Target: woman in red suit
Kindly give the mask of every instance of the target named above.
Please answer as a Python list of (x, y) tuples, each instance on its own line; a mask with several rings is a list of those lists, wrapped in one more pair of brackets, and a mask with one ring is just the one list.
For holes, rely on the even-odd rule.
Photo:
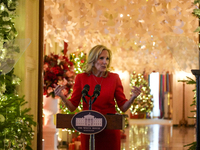
[[(73, 112), (78, 106), (80, 102), (82, 95), (82, 91), (85, 85), (88, 84), (92, 90), (89, 91), (88, 94), (91, 95), (93, 94), (93, 90), (98, 83), (101, 87), (100, 94), (92, 105), (92, 109), (99, 112), (103, 114), (116, 114), (115, 106), (116, 102), (121, 111), (126, 112), (129, 108), (133, 102), (136, 97), (141, 93), (141, 88), (134, 87), (131, 98), (127, 100), (124, 94), (122, 84), (118, 74), (110, 72), (109, 70), (111, 59), (111, 51), (103, 45), (97, 45), (91, 49), (89, 53), (87, 62), (83, 73), (79, 74), (76, 76), (72, 94), (71, 99), (67, 100), (67, 99), (62, 93), (62, 87), (56, 88), (55, 94), (59, 96), (65, 104), (68, 109)], [(95, 134), (95, 150), (120, 150), (120, 130), (110, 130), (105, 129), (102, 132)], [(89, 150), (89, 141), (90, 135), (81, 134), (81, 150)], [(88, 110), (89, 108), (88, 104), (83, 101), (83, 110)], [(89, 103), (90, 98), (85, 97), (88, 103)]]

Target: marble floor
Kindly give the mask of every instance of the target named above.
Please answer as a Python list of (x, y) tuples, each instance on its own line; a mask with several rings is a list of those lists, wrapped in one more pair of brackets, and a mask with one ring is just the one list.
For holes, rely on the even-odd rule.
[(122, 146), (121, 150), (186, 150), (190, 147), (185, 147), (183, 146), (193, 142), (197, 140), (196, 139), (195, 135), (196, 131), (195, 127), (176, 127), (172, 125), (171, 121), (167, 120), (158, 120), (160, 119), (154, 120), (149, 120), (143, 119), (145, 120), (129, 120), (130, 124), (128, 128), (126, 130), (125, 128), (126, 139), (122, 141)]
[[(190, 147), (184, 147), (184, 145), (189, 144), (195, 141), (196, 141), (195, 133), (196, 133), (195, 127), (183, 127), (173, 126), (171, 121), (170, 120), (150, 119), (130, 119), (129, 121), (129, 125), (124, 131), (126, 138), (121, 140), (121, 150), (186, 150)], [(63, 149), (58, 149), (61, 150), (65, 150)]]

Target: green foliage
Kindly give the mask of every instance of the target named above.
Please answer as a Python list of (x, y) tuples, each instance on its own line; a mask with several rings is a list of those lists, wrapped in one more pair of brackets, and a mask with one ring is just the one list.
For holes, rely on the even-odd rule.
[[(183, 146), (185, 147), (189, 146), (189, 149), (187, 150), (196, 150), (196, 144), (198, 143), (194, 142), (190, 144)], [(200, 9), (194, 9), (192, 13), (193, 14), (199, 19), (200, 19)], [(189, 106), (196, 106), (196, 87), (193, 91), (195, 94), (193, 98), (193, 101), (191, 105)], [(186, 83), (189, 84), (197, 84), (195, 83), (197, 82), (192, 79), (188, 77), (187, 76), (188, 80)], [(194, 5), (197, 5), (198, 8), (200, 5), (200, 0), (194, 0)], [(200, 32), (200, 27), (197, 27), (195, 31), (193, 32)], [(190, 118), (196, 119), (196, 117), (187, 117)], [(200, 47), (200, 43), (198, 43), (199, 48)], [(190, 112), (197, 112), (194, 110), (192, 111)]]
[(0, 148), (4, 148), (7, 149), (11, 148), (20, 149), (25, 146), (25, 149), (30, 149), (31, 141), (33, 140), (34, 132), (32, 128), (34, 126), (36, 126), (36, 122), (33, 121), (33, 115), (29, 115), (28, 113), (30, 110), (30, 108), (25, 108), (21, 107), (23, 106), (27, 103), (24, 99), (24, 97), (20, 97), (15, 95), (16, 94), (8, 94), (10, 95), (5, 95), (0, 98), (0, 121), (1, 119), (0, 126), (0, 141), (5, 141), (0, 143)]
[[(196, 88), (193, 90), (192, 90), (194, 93), (194, 95), (192, 103), (190, 106), (196, 107)], [(187, 77), (188, 81), (187, 79), (186, 84), (195, 84), (196, 86), (196, 81), (189, 77)], [(192, 110), (192, 111), (189, 112), (195, 112), (196, 114), (196, 110)], [(188, 117), (191, 118), (197, 118), (195, 117)]]
[(3, 39), (5, 41), (13, 40), (17, 35), (18, 34), (14, 25), (15, 25), (14, 21), (16, 17), (16, 8), (18, 4), (18, 0), (0, 0), (0, 9), (1, 7), (0, 16), (0, 39)]
[(8, 150), (6, 149), (13, 148), (17, 150), (22, 148), (20, 147), (25, 147), (26, 150), (32, 150), (31, 147), (31, 141), (33, 140), (34, 132), (32, 128), (34, 126), (36, 126), (36, 122), (33, 121), (33, 115), (30, 115), (29, 113), (31, 109), (25, 107), (25, 104), (27, 104), (27, 100), (26, 102), (23, 95), (23, 97), (19, 97), (16, 92), (15, 89), (17, 85), (19, 85), (21, 80), (15, 75), (13, 74), (14, 70), (12, 70), (12, 71), (5, 75), (0, 75), (0, 90), (1, 88), (0, 95), (0, 142), (0, 149)]
[(195, 31), (193, 32), (200, 32), (200, 27), (197, 27)]
[(9, 150), (13, 149), (18, 150), (24, 149), (28, 150), (32, 150), (31, 146), (31, 142), (34, 136), (33, 126), (36, 126), (36, 122), (33, 121), (33, 115), (30, 115), (29, 113), (31, 109), (24, 107), (27, 103), (23, 97), (18, 97), (16, 90), (16, 86), (20, 84), (21, 80), (17, 76), (13, 74), (14, 70), (8, 70), (9, 65), (14, 61), (10, 54), (15, 52), (19, 53), (20, 51), (19, 47), (13, 45), (14, 41), (18, 34), (15, 25), (16, 12), (16, 8), (18, 4), (18, 0), (0, 0), (0, 60), (1, 64), (0, 65), (2, 70), (0, 70), (6, 72), (2, 68), (7, 69), (7, 71), (11, 71), (9, 73), (0, 75), (0, 150)]
[(197, 142), (193, 142), (191, 143), (183, 146), (185, 147), (189, 146), (188, 150), (196, 150)]
[[(196, 150), (196, 148), (197, 142), (193, 142), (191, 143), (183, 146), (185, 147), (189, 147), (188, 150)], [(194, 95), (192, 103), (190, 106), (196, 107), (196, 88), (193, 90), (194, 94)], [(189, 77), (187, 77), (188, 81), (187, 79), (186, 84), (195, 84), (196, 86), (196, 81)], [(189, 111), (192, 112), (196, 113), (196, 110), (191, 110), (193, 111)], [(187, 117), (189, 118), (196, 119), (196, 117)]]
[(194, 0), (194, 4), (200, 4), (200, 0)]
[(70, 61), (72, 61), (74, 65), (74, 70), (76, 74), (82, 73), (83, 72), (83, 68), (86, 63), (86, 54), (85, 53), (81, 51), (82, 52), (74, 53), (70, 54)]
[(6, 90), (4, 94), (8, 94), (15, 93), (16, 85), (20, 82), (22, 81), (18, 78), (17, 77), (17, 76), (13, 74), (14, 70), (14, 69), (12, 70), (8, 73), (5, 75), (0, 75), (0, 87), (2, 87), (5, 83), (6, 87)]
[[(194, 9), (193, 12), (193, 14), (199, 18), (200, 18), (200, 10), (198, 9)], [(195, 32), (199, 32), (197, 31), (199, 30), (195, 31)]]
[[(200, 18), (200, 9), (193, 9), (193, 10), (192, 14), (198, 18)], [(197, 5), (198, 8), (200, 4), (200, 0), (194, 0), (194, 5)], [(194, 32), (199, 32), (200, 31), (200, 27), (197, 27)]]

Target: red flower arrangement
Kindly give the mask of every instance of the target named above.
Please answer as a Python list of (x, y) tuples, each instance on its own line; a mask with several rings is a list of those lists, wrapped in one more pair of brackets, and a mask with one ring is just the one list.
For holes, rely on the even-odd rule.
[(62, 91), (65, 96), (67, 96), (69, 95), (71, 90), (70, 89), (72, 88), (74, 79), (75, 76), (73, 63), (65, 56), (60, 55), (56, 55), (52, 53), (48, 55), (45, 55), (44, 58), (44, 74), (43, 83), (44, 81), (43, 90), (43, 95), (45, 95), (48, 97), (50, 96), (55, 97), (54, 90), (57, 85), (63, 85), (67, 87)]

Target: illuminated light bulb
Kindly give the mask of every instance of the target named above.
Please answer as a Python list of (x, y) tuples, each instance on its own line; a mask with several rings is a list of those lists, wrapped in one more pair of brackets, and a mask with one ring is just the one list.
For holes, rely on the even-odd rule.
[(142, 48), (140, 49), (143, 49), (147, 47), (144, 45), (140, 47)]
[(123, 17), (123, 14), (120, 14), (120, 17)]
[(142, 20), (139, 20), (139, 22), (144, 23), (144, 20), (140, 19)]
[(1, 4), (0, 9), (1, 10), (3, 11), (5, 7), (3, 7), (5, 6)]

